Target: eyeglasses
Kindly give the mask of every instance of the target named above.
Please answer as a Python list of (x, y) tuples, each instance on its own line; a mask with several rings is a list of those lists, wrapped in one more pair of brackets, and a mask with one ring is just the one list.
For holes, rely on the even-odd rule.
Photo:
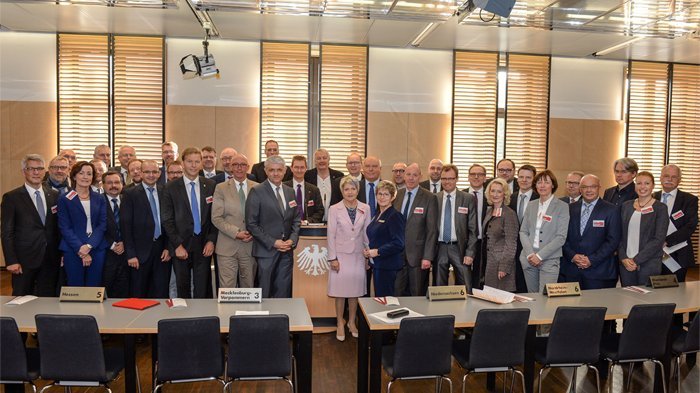
[(361, 162), (357, 161), (349, 161), (348, 160), (347, 165), (361, 165)]
[(593, 185), (591, 186), (580, 186), (581, 190), (591, 190), (598, 189), (599, 187), (599, 185)]
[(391, 194), (387, 192), (378, 192), (377, 195), (378, 197), (382, 196), (380, 197), (391, 197)]
[(441, 181), (455, 181), (456, 179), (456, 177), (441, 177)]
[(395, 173), (405, 173), (405, 170), (403, 169), (393, 169), (392, 172)]
[(45, 168), (43, 167), (28, 167), (24, 169), (28, 172), (41, 172), (45, 170)]
[(151, 175), (156, 175), (160, 172), (157, 170), (150, 170), (148, 171), (142, 171), (142, 174)]
[(580, 183), (581, 182), (566, 181), (567, 186), (578, 186)]
[(249, 165), (246, 163), (232, 163), (231, 165), (234, 167), (246, 167)]
[(484, 177), (487, 175), (484, 173), (469, 173), (469, 176), (472, 177)]
[(509, 168), (500, 168), (496, 171), (498, 171), (498, 173), (509, 173), (513, 172), (513, 169)]
[(222, 157), (219, 159), (223, 162), (228, 162), (232, 160), (234, 158), (232, 157)]
[(185, 172), (181, 171), (167, 171), (167, 174), (174, 175), (181, 175)]
[(57, 170), (67, 170), (68, 168), (68, 166), (59, 166), (53, 165), (48, 167), (50, 168), (48, 169)]

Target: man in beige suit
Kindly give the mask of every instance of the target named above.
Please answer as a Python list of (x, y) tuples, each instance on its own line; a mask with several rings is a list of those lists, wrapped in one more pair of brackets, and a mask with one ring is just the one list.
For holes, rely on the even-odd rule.
[(217, 185), (215, 190), (212, 211), (212, 222), (219, 230), (216, 248), (219, 272), (219, 284), (221, 288), (233, 288), (237, 287), (250, 288), (254, 285), (255, 260), (252, 256), (252, 236), (247, 230), (245, 224), (245, 205), (248, 192), (257, 183), (247, 179), (248, 165), (247, 157), (241, 154), (235, 154), (232, 160), (233, 177)]

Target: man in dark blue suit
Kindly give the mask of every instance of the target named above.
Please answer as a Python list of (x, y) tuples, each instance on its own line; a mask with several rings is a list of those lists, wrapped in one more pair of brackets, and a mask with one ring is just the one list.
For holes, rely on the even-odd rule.
[(619, 209), (614, 205), (599, 198), (600, 181), (596, 176), (590, 174), (583, 177), (580, 184), (582, 195), (581, 200), (570, 205), (570, 219), (567, 239), (563, 247), (563, 255), (560, 268), (559, 282), (579, 282), (582, 289), (589, 289), (612, 288), (616, 285), (618, 273), (618, 264), (615, 257), (615, 251), (620, 243), (621, 231), (621, 221)]
[(124, 253), (124, 245), (120, 227), (120, 207), (123, 201), (121, 193), (123, 189), (122, 178), (120, 172), (114, 171), (108, 171), (102, 175), (101, 179), (103, 186), (104, 194), (107, 204), (107, 227), (105, 233), (105, 238), (108, 247), (105, 258), (105, 264), (103, 270), (103, 283), (109, 297), (118, 298), (126, 298), (129, 294), (129, 272), (127, 267), (126, 256)]

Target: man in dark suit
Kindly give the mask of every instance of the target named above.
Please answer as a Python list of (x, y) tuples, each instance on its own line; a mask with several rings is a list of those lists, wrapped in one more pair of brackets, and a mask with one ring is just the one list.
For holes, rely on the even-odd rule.
[(475, 246), (475, 253), (472, 268), (472, 288), (477, 288), (481, 289), (481, 282), (486, 268), (481, 263), (481, 246), (483, 226), (486, 216), (486, 211), (488, 207), (485, 192), (486, 168), (479, 164), (474, 164), (469, 168), (468, 177), (470, 187), (464, 191), (475, 197), (475, 206), (477, 221), (476, 230), (477, 240)]
[(211, 207), (215, 185), (214, 181), (198, 175), (201, 165), (201, 153), (199, 149), (190, 147), (184, 150), (181, 156), (185, 173), (183, 177), (166, 184), (162, 204), (162, 226), (167, 236), (170, 246), (174, 250), (175, 258), (173, 265), (176, 277), (178, 297), (185, 298), (190, 298), (190, 279), (192, 278), (194, 289), (194, 298), (204, 298), (211, 297), (212, 292), (211, 283), (211, 257), (214, 252), (218, 231), (211, 221)]
[(619, 208), (614, 205), (599, 198), (600, 180), (594, 175), (588, 174), (581, 179), (582, 199), (578, 202), (569, 205), (570, 213), (569, 229), (566, 241), (563, 247), (563, 255), (560, 267), (559, 282), (579, 282), (582, 289), (595, 289), (616, 287), (618, 273), (618, 262), (615, 256), (621, 237), (621, 220)]
[(60, 263), (60, 255), (58, 248), (60, 237), (57, 221), (57, 208), (58, 192), (42, 185), (42, 180), (46, 171), (44, 159), (35, 153), (23, 157), (22, 167), (25, 183), (21, 186), (4, 194), (0, 205), (1, 215), (1, 225), (0, 229), (3, 253), (7, 269), (12, 275), (12, 296), (26, 295), (55, 296)]
[(408, 293), (412, 296), (424, 296), (427, 289), (430, 269), (436, 253), (439, 214), (437, 199), (433, 193), (419, 186), (421, 171), (418, 163), (413, 163), (406, 168), (405, 176), (406, 188), (398, 191), (397, 196), (393, 204), (394, 208), (403, 214), (406, 219), (404, 256), (405, 262), (403, 269), (398, 273), (395, 284), (395, 292), (398, 297)]
[[(261, 162), (254, 164), (251, 170), (251, 175), (254, 177), (250, 179), (261, 184), (265, 179), (266, 181), (267, 176), (264, 164), (265, 161), (261, 161)], [(278, 143), (274, 140), (268, 140), (265, 144), (265, 150), (266, 158), (279, 155), (279, 147)], [(293, 176), (290, 168), (287, 165), (282, 181), (286, 181), (291, 180)]]
[(307, 162), (304, 156), (297, 155), (293, 157), (291, 168), (293, 175), (293, 180), (284, 182), (284, 184), (292, 188), (295, 194), (296, 208), (300, 215), (302, 222), (313, 223), (321, 223), (324, 215), (324, 208), (319, 189), (311, 183), (304, 181), (304, 175), (307, 170)]
[(441, 177), (443, 165), (442, 161), (438, 159), (432, 159), (429, 163), (429, 179), (419, 183), (421, 187), (428, 190), (435, 194), (441, 191)]
[(407, 167), (407, 164), (403, 162), (396, 162), (392, 167), (392, 180), (396, 186), (398, 190), (406, 188), (405, 181), (405, 171)]
[(216, 169), (217, 162), (216, 151), (214, 147), (210, 146), (206, 146), (201, 149), (202, 153), (202, 169), (198, 175), (203, 176), (208, 179), (212, 179), (219, 174), (224, 173), (220, 170)]
[(619, 208), (626, 201), (636, 199), (638, 195), (635, 190), (634, 180), (638, 171), (638, 165), (634, 159), (628, 157), (624, 157), (615, 161), (614, 166), (614, 174), (617, 185), (606, 189), (604, 193), (603, 199), (613, 204)]
[(67, 193), (69, 189), (69, 183), (68, 176), (70, 169), (67, 159), (61, 156), (55, 156), (49, 163), (47, 175), (45, 175), (44, 187), (52, 189), (59, 192), (60, 195)]
[[(698, 196), (682, 191), (678, 187), (682, 177), (681, 169), (677, 165), (669, 164), (662, 168), (660, 179), (663, 191), (653, 193), (654, 198), (667, 205), (670, 218), (670, 223), (676, 230), (666, 237), (666, 246), (671, 247), (680, 243), (687, 242), (687, 246), (683, 247), (670, 255), (681, 267), (674, 272), (680, 282), (684, 282), (686, 277), (687, 269), (695, 265), (694, 245), (691, 238), (698, 225)], [(662, 267), (662, 274), (672, 274), (665, 263)]]
[(104, 237), (108, 247), (105, 257), (103, 272), (103, 283), (109, 297), (118, 298), (126, 298), (129, 294), (129, 274), (121, 229), (120, 226), (120, 208), (123, 202), (121, 194), (123, 188), (122, 179), (120, 173), (116, 171), (108, 171), (102, 175), (102, 181), (104, 194), (107, 204), (107, 226)]
[(99, 159), (105, 164), (105, 168), (109, 168), (111, 164), (111, 149), (109, 145), (104, 144), (100, 144), (95, 147), (93, 153), (93, 159)]
[(577, 171), (573, 171), (568, 174), (566, 180), (566, 189), (567, 195), (559, 199), (569, 204), (577, 202), (581, 198), (580, 183), (581, 178), (585, 175), (583, 172)]
[(139, 186), (133, 187), (126, 191), (121, 208), (120, 220), (130, 278), (130, 296), (135, 297), (168, 298), (172, 264), (171, 254), (168, 248), (167, 237), (161, 225), (162, 209), (164, 197), (163, 186), (157, 183), (160, 176), (160, 172), (157, 161), (152, 160), (144, 160), (142, 167), (143, 183)]
[(297, 244), (301, 219), (297, 211), (294, 191), (282, 183), (286, 166), (283, 158), (274, 154), (266, 160), (265, 167), (267, 178), (264, 182), (253, 187), (249, 192), (246, 202), (245, 217), (246, 227), (254, 239), (252, 254), (257, 260), (257, 276), (258, 284), (262, 289), (262, 295), (266, 298), (290, 298), (292, 293), (292, 281), (293, 251)]
[(163, 165), (160, 169), (161, 174), (158, 183), (164, 186), (169, 180), (167, 174), (167, 170), (171, 163), (177, 159), (178, 155), (179, 148), (177, 144), (173, 141), (167, 141), (161, 144), (161, 152), (163, 163)]
[[(363, 181), (362, 171), (363, 159), (359, 153), (353, 152), (346, 157), (346, 169), (348, 169), (348, 174), (362, 185)], [(341, 190), (340, 189), (340, 180), (343, 178), (339, 178), (332, 181), (331, 200), (330, 204), (331, 206), (339, 202), (343, 199)], [(365, 198), (358, 191), (358, 199)]]
[(120, 164), (116, 166), (109, 168), (109, 171), (115, 171), (119, 173), (121, 177), (124, 184), (128, 184), (129, 177), (128, 170), (128, 164), (132, 159), (136, 158), (135, 150), (133, 147), (126, 145), (120, 147), (117, 158)]
[(333, 183), (336, 179), (340, 179), (344, 176), (343, 172), (329, 168), (330, 156), (326, 149), (320, 148), (314, 154), (314, 168), (307, 171), (304, 177), (305, 181), (319, 188), (324, 209), (323, 221), (327, 221), (327, 213), (331, 203), (333, 192)]
[[(515, 163), (510, 159), (504, 158), (499, 160), (496, 166), (496, 176), (501, 178), (505, 180), (509, 187), (511, 191), (511, 195), (518, 193), (519, 189), (518, 183), (515, 179), (516, 169)], [(486, 180), (484, 187), (487, 187), (490, 182), (494, 178), (490, 178)]]
[(455, 274), (455, 285), (465, 285), (470, 293), (472, 286), (472, 265), (476, 254), (477, 234), (477, 207), (476, 198), (470, 194), (456, 189), (458, 178), (458, 168), (452, 164), (445, 164), (443, 168), (441, 179), (442, 189), (436, 196), (439, 215), (437, 222), (437, 238), (438, 242), (436, 264), (434, 271), (436, 285), (448, 285), (449, 267), (452, 266)]
[[(536, 168), (530, 164), (525, 164), (518, 169), (518, 175), (516, 183), (518, 186), (518, 191), (511, 195), (509, 206), (517, 215), (520, 224), (522, 224), (529, 201), (539, 199), (539, 195), (534, 188), (533, 180), (536, 174)], [(515, 263), (516, 293), (524, 293), (528, 292), (523, 270), (519, 257), (522, 250), (522, 245), (518, 236), (516, 252)]]
[(381, 169), (382, 165), (380, 160), (374, 156), (367, 156), (362, 162), (362, 178), (360, 181), (360, 188), (358, 196), (358, 200), (369, 205), (373, 218), (378, 210), (378, 206), (376, 200), (376, 187), (380, 181)]

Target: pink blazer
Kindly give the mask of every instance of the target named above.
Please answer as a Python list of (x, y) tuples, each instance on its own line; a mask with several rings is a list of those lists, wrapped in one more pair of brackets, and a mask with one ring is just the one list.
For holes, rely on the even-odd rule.
[(351, 221), (345, 206), (342, 201), (329, 207), (327, 230), (328, 252), (328, 260), (332, 260), (337, 258), (337, 253), (351, 254), (354, 253), (362, 253), (365, 245), (369, 243), (366, 232), (367, 227), (371, 221), (371, 215), (369, 206), (359, 201), (354, 225)]

